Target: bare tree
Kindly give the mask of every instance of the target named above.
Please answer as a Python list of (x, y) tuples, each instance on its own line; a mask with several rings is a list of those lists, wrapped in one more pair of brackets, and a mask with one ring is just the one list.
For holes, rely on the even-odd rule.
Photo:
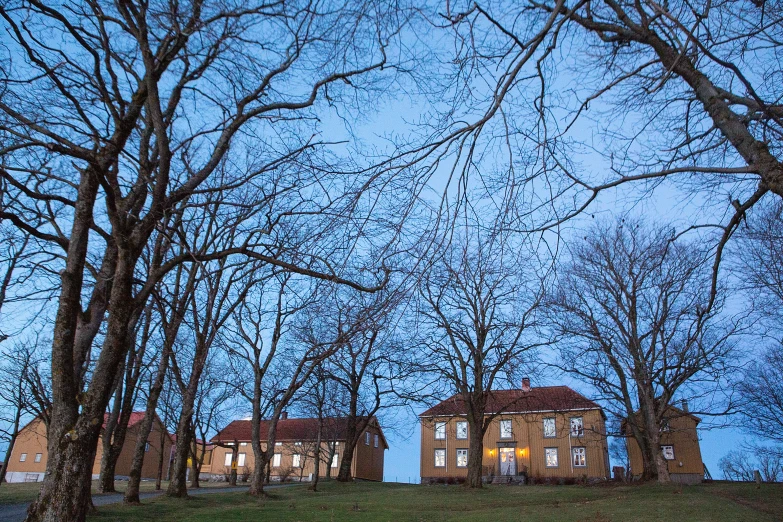
[[(144, 284), (135, 285), (136, 266), (145, 246), (172, 209), (200, 189), (223, 164), (230, 147), (235, 153), (246, 145), (255, 152), (255, 164), (223, 178), (212, 189), (242, 188), (259, 172), (290, 161), (317, 145), (312, 137), (312, 107), (329, 90), (329, 100), (341, 102), (348, 91), (361, 95), (375, 91), (356, 88), (386, 63), (385, 50), (399, 22), (371, 3), (310, 10), (307, 2), (192, 3), (186, 6), (164, 0), (147, 5), (82, 2), (62, 8), (36, 1), (3, 3), (0, 12), (7, 38), (0, 106), (2, 177), (7, 184), (0, 218), (61, 250), (62, 272), (52, 351), (52, 409), (46, 477), (38, 500), (30, 508), (28, 520), (83, 520), (89, 503), (91, 463), (95, 454), (102, 419), (120, 363), (126, 357), (132, 312), (144, 305), (157, 280), (180, 261), (174, 259)], [(282, 262), (254, 249), (253, 233), (238, 248), (294, 270), (299, 266), (291, 259)], [(88, 353), (105, 318), (105, 338), (85, 380)], [(301, 270), (331, 279), (337, 276), (306, 268)], [(253, 143), (236, 139), (245, 130)], [(275, 133), (261, 130), (274, 122)]]
[(783, 452), (778, 448), (771, 448), (749, 444), (745, 444), (739, 449), (732, 450), (719, 460), (718, 465), (726, 480), (751, 482), (755, 480), (755, 470), (759, 471), (763, 481), (772, 483), (783, 481)]
[(443, 252), (423, 278), (420, 289), (421, 304), (419, 308), (424, 336), (420, 341), (420, 362), (435, 380), (459, 395), (466, 405), (469, 430), (468, 474), (466, 487), (482, 488), (483, 437), (498, 412), (486, 410), (488, 398), (501, 384), (513, 382), (533, 359), (534, 349), (540, 346), (542, 337), (535, 336), (538, 313), (543, 297), (543, 278), (535, 271), (538, 267), (533, 256), (526, 257), (527, 246), (513, 242), (513, 238), (491, 232), (480, 232), (477, 225), (455, 232), (453, 244)]
[(779, 443), (783, 443), (783, 345), (779, 342), (768, 347), (746, 370), (739, 385), (739, 390), (743, 404), (741, 414), (743, 423), (750, 433), (762, 438)]
[(669, 228), (656, 228), (641, 221), (620, 220), (593, 226), (582, 241), (572, 247), (570, 258), (561, 270), (557, 289), (548, 301), (548, 317), (560, 347), (559, 368), (594, 386), (606, 400), (610, 411), (626, 421), (628, 433), (634, 437), (641, 450), (644, 466), (639, 472), (644, 480), (669, 481), (667, 464), (659, 448), (659, 435), (676, 399), (704, 399), (701, 414), (723, 414), (730, 405), (719, 402), (725, 375), (738, 365), (734, 355), (735, 337), (743, 328), (736, 318), (721, 318), (722, 295), (710, 309), (709, 266), (705, 267), (705, 257), (695, 245), (673, 241), (673, 231)]

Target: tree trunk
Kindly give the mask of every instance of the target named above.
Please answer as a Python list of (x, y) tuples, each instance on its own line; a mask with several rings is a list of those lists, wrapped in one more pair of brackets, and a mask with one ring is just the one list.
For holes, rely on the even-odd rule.
[(196, 456), (198, 444), (194, 436), (193, 445), (194, 450), (191, 460), (191, 472), (192, 474), (190, 482), (190, 487), (195, 489), (200, 488), (199, 475), (200, 470), (199, 461)]
[(319, 417), (319, 422), (318, 431), (315, 448), (314, 455), (315, 460), (314, 463), (314, 473), (311, 485), (309, 489), (313, 491), (317, 491), (318, 482), (319, 482), (321, 455), (321, 445), (323, 425), (323, 419)]
[(329, 444), (329, 455), (325, 475), (325, 479), (331, 479), (332, 462), (336, 453), (336, 445), (334, 441)]
[(352, 468), (352, 461), (356, 446), (356, 439), (349, 433), (346, 442), (338, 473), (336, 480), (342, 482), (349, 482), (353, 480), (351, 466)]
[[(93, 465), (105, 410), (109, 401), (118, 368), (121, 364), (134, 304), (132, 289), (135, 260), (128, 251), (120, 251), (110, 297), (112, 305), (102, 350), (94, 369), (88, 392), (77, 393), (72, 356), (60, 352), (74, 345), (72, 333), (70, 342), (64, 340), (69, 334), (62, 328), (75, 325), (62, 317), (69, 314), (77, 314), (80, 307), (78, 299), (73, 302), (63, 297), (82, 288), (71, 288), (73, 282), (67, 268), (64, 272), (60, 307), (54, 333), (52, 368), (52, 412), (48, 437), (48, 458), (46, 474), (38, 498), (29, 508), (26, 521), (83, 521), (91, 504), (90, 493)], [(67, 266), (71, 263), (70, 255)]]
[[(169, 361), (171, 344), (168, 339), (164, 343), (154, 382), (150, 390), (144, 417), (138, 427), (137, 438), (132, 460), (128, 484), (124, 498), (124, 502), (128, 504), (136, 504), (140, 503), (139, 492), (142, 468), (146, 450), (146, 444), (154, 422), (159, 397), (162, 391)], [(161, 449), (159, 457), (159, 472), (156, 489), (160, 487), (165, 444), (164, 433), (161, 440)]]
[(235, 440), (232, 446), (232, 451), (231, 468), (229, 478), (229, 486), (236, 486), (237, 482), (237, 476), (238, 446), (238, 442)]
[(190, 411), (186, 414), (184, 406), (183, 411), (180, 417), (177, 430), (177, 441), (174, 454), (174, 461), (171, 467), (170, 476), (170, 481), (166, 495), (172, 497), (178, 497), (182, 498), (187, 496), (187, 460), (190, 453), (190, 435), (191, 431), (190, 426)]
[(479, 420), (474, 420), (471, 415), (468, 420), (470, 435), (468, 455), (468, 463), (467, 478), (465, 484), (466, 488), (483, 488), (482, 480), (483, 474), (483, 418)]
[(165, 455), (165, 440), (167, 436), (166, 432), (161, 432), (159, 451), (157, 467), (157, 471), (155, 489), (156, 491), (160, 491), (162, 486), (163, 472), (165, 459), (168, 455)]

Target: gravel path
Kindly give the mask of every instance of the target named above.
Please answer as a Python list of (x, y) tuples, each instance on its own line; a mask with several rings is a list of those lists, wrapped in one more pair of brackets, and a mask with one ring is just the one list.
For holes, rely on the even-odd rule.
[[(10, 504), (0, 505), (0, 522), (23, 522), (28, 507), (30, 503), (20, 503), (18, 504)], [(236, 487), (204, 487), (192, 490), (188, 490), (188, 494), (193, 496), (205, 494), (233, 492), (239, 492), (247, 490), (248, 486), (238, 486)], [(95, 506), (102, 506), (110, 504), (121, 503), (123, 499), (123, 494), (117, 493), (115, 494), (93, 495), (92, 499)], [(165, 491), (140, 492), (140, 500), (152, 498), (162, 495)], [(272, 488), (283, 487), (282, 485), (265, 486), (265, 489)]]

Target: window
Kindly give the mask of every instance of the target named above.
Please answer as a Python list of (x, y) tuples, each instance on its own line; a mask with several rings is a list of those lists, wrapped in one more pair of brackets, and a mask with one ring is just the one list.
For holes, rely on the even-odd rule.
[(20, 456), (20, 462), (25, 462), (27, 457), (27, 453), (22, 453)]
[(666, 460), (674, 460), (675, 457), (674, 454), (673, 446), (669, 445), (665, 445), (661, 447), (663, 455)]
[(247, 442), (240, 442), (240, 444), (238, 445), (243, 446), (247, 446)]
[(338, 454), (335, 453), (332, 458), (331, 467), (333, 468), (337, 468), (338, 466)]
[(446, 422), (435, 422), (435, 440), (446, 440)]
[(276, 441), (275, 446), (282, 446), (282, 442), (277, 442)]
[(545, 467), (551, 468), (558, 467), (559, 463), (558, 462), (558, 448), (545, 448)]
[(149, 441), (147, 441), (145, 445), (145, 452), (147, 452), (149, 451), (151, 446)]
[(446, 463), (446, 449), (434, 449), (434, 467), (445, 467)]
[(543, 436), (546, 438), (552, 438), (556, 437), (556, 429), (555, 418), (543, 418)]
[(302, 442), (301, 441), (297, 441), (296, 440), (295, 445), (300, 446), (302, 445)]
[(377, 448), (379, 447), (379, 438), (378, 434), (375, 434), (374, 437), (374, 447)]
[(36, 453), (34, 460), (34, 462), (38, 463), (41, 462), (42, 458), (42, 453)]
[(456, 467), (467, 467), (468, 463), (468, 449), (457, 449), (456, 454)]
[(365, 432), (365, 445), (370, 445), (370, 434), (369, 432)]
[(572, 450), (572, 459), (574, 467), (586, 467), (586, 453), (584, 447), (573, 447)]
[(281, 454), (276, 452), (273, 456), (272, 466), (275, 467), (280, 467), (281, 461)]
[(583, 436), (584, 432), (583, 417), (574, 417), (570, 419), (570, 430), (571, 436), (579, 437)]
[(671, 430), (670, 424), (668, 419), (663, 419), (661, 422), (660, 430), (658, 431), (663, 432), (670, 432)]
[(226, 453), (225, 458), (224, 465), (227, 466), (231, 466), (232, 460), (232, 453), (228, 452), (230, 453)]
[(460, 421), (456, 423), (456, 438), (462, 440), (466, 440), (468, 437), (468, 421)]
[(293, 457), (292, 462), (292, 466), (296, 468), (301, 467), (301, 458), (299, 454), (294, 454)]
[(238, 456), (238, 467), (242, 467), (246, 465), (245, 464), (246, 453), (239, 453)]
[(512, 420), (500, 420), (500, 438), (512, 438)]

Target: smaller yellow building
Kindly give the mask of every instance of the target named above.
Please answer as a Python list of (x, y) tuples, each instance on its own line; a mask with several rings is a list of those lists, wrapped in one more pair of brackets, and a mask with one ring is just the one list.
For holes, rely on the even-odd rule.
[[(609, 458), (605, 427), (606, 417), (600, 406), (566, 386), (558, 386), (531, 388), (526, 378), (521, 389), (489, 391), (486, 412), (487, 417), (494, 415), (483, 441), (483, 474), (486, 480), (499, 478), (517, 481), (522, 475), (534, 480), (580, 478), (605, 479), (609, 477)], [(423, 482), (447, 478), (466, 478), (469, 446), (469, 431), (466, 417), (467, 409), (461, 395), (454, 395), (421, 414), (421, 478)]]
[[(687, 484), (693, 484), (701, 482), (704, 476), (704, 466), (701, 455), (697, 427), (701, 419), (685, 410), (670, 406), (668, 407), (660, 433), (660, 448), (668, 465), (668, 470), (672, 481)], [(636, 479), (640, 478), (643, 470), (643, 462), (641, 450), (635, 438), (628, 436), (627, 445), (631, 475)], [(629, 430), (624, 425), (624, 431), (629, 434)]]

